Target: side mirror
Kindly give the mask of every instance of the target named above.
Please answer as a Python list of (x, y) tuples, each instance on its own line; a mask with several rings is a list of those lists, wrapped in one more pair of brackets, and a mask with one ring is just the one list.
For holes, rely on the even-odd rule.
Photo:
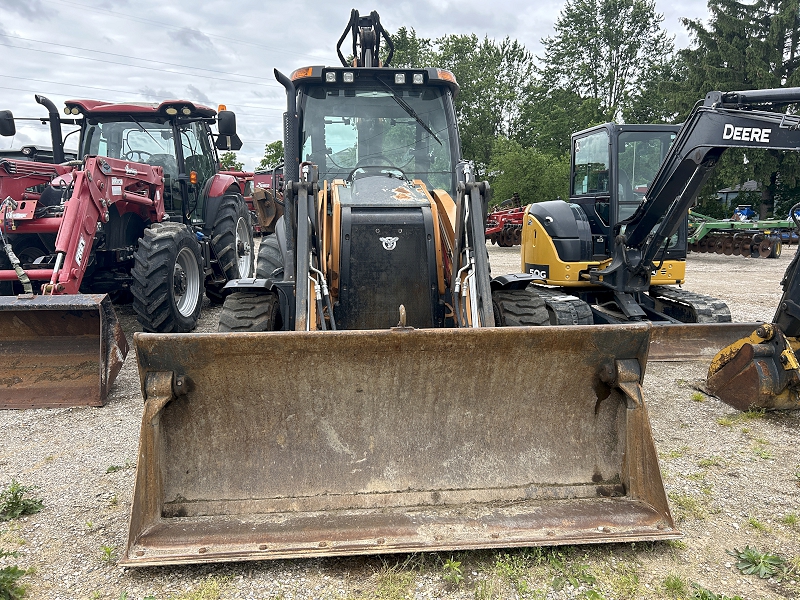
[(232, 151), (237, 151), (241, 149), (242, 145), (241, 139), (235, 133), (232, 135), (218, 135), (214, 146), (219, 150)]
[(217, 125), (220, 136), (236, 136), (236, 119), (234, 111), (221, 110), (217, 116)]
[(13, 136), (16, 134), (16, 130), (15, 123), (12, 112), (9, 110), (0, 111), (0, 135), (7, 137)]

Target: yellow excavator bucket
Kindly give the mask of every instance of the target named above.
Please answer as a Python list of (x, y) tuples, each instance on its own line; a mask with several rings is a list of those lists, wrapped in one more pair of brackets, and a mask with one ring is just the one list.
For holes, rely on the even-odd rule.
[(641, 388), (648, 352), (650, 325), (623, 326), (247, 333), (178, 335), (137, 333), (134, 339), (145, 402), (128, 543), (120, 565), (135, 566), (458, 549), (658, 540), (679, 537), (666, 498)]
[(32, 295), (0, 296), (0, 409), (82, 406), (102, 406), (106, 401), (109, 390), (125, 359), (128, 349), (127, 342), (110, 300), (107, 295), (75, 295), (37, 296)]

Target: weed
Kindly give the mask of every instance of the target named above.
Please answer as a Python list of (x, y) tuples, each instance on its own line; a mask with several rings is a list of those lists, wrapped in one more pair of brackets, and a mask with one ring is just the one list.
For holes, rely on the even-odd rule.
[(760, 532), (766, 532), (770, 530), (767, 526), (751, 515), (748, 515), (748, 524), (754, 529)]
[(101, 560), (109, 564), (114, 562), (116, 554), (116, 550), (114, 546), (102, 545), (101, 548)]
[(415, 573), (409, 569), (411, 558), (402, 563), (398, 562), (390, 566), (387, 562), (383, 562), (383, 566), (376, 574), (377, 585), (376, 596), (382, 599), (389, 600), (400, 600), (405, 598), (414, 582), (415, 578)]
[(722, 466), (722, 458), (717, 456), (712, 456), (707, 458), (701, 459), (697, 463), (699, 467), (706, 468), (713, 466)]
[[(14, 565), (0, 568), (0, 597), (4, 600), (17, 600), (23, 598), (26, 593), (25, 586), (18, 584), (19, 580), (26, 575), (27, 571)], [(0, 558), (14, 557), (18, 556), (18, 552), (8, 552), (0, 549)]]
[(118, 498), (116, 494), (114, 496), (113, 494), (109, 500), (109, 506), (114, 507), (118, 506)]
[(17, 481), (12, 479), (10, 486), (4, 490), (0, 492), (0, 521), (7, 521), (25, 515), (37, 513), (43, 508), (43, 501), (39, 499), (28, 498), (24, 497), (35, 489), (21, 485)]
[(92, 529), (94, 524), (93, 523), (92, 521), (87, 521), (86, 520), (85, 525), (87, 529)]
[(665, 543), (670, 547), (677, 550), (684, 550), (688, 547), (686, 543), (681, 540), (667, 540)]
[(477, 582), (475, 586), (474, 595), (474, 600), (499, 600), (503, 598), (502, 587), (499, 581), (493, 578), (493, 579), (482, 580)]
[(692, 600), (744, 600), (739, 596), (730, 597), (724, 594), (716, 594), (708, 590), (697, 584), (693, 584), (694, 594), (691, 596)]
[(119, 471), (131, 469), (136, 465), (129, 460), (127, 460), (124, 465), (111, 465), (106, 469), (106, 474), (118, 472)]
[(688, 446), (683, 446), (679, 448), (668, 452), (667, 455), (670, 458), (679, 458), (684, 456), (690, 449)]
[[(225, 577), (212, 577), (206, 580), (196, 589), (192, 591), (183, 593), (176, 596), (171, 596), (168, 600), (218, 600), (221, 596), (223, 590), (227, 583), (229, 578)], [(125, 597), (119, 600), (127, 600), (127, 594)]]
[(683, 579), (680, 575), (672, 573), (666, 577), (662, 585), (664, 589), (671, 598), (680, 598), (685, 597), (688, 590), (688, 585), (685, 579)]
[(799, 521), (797, 513), (789, 513), (782, 518), (782, 522), (787, 525), (792, 526), (797, 525)]
[(749, 409), (751, 410), (731, 414), (717, 419), (717, 423), (724, 426), (732, 426), (732, 425), (762, 418), (766, 415), (766, 411), (762, 409)]
[(680, 494), (676, 492), (669, 492), (669, 498), (676, 510), (678, 520), (682, 520), (690, 517), (702, 520), (707, 516), (706, 511), (701, 502), (691, 496), (684, 494)]
[(458, 585), (463, 581), (463, 573), (461, 567), (461, 561), (456, 561), (451, 557), (444, 562), (443, 567), (444, 572), (443, 579), (451, 584)]
[(772, 451), (765, 447), (757, 446), (753, 449), (753, 453), (760, 458), (764, 460), (770, 460), (774, 458)]
[(701, 392), (697, 391), (691, 394), (691, 400), (695, 402), (701, 403), (705, 401), (705, 397), (704, 396)]
[(736, 566), (739, 571), (746, 575), (757, 574), (761, 579), (766, 579), (776, 575), (786, 566), (786, 561), (780, 556), (766, 552), (763, 553), (754, 548), (747, 546), (741, 551), (735, 548), (727, 553), (737, 558)]
[(615, 575), (615, 577), (612, 581), (612, 586), (615, 596), (621, 599), (635, 598), (639, 589), (639, 576), (635, 569), (632, 565), (618, 564)]

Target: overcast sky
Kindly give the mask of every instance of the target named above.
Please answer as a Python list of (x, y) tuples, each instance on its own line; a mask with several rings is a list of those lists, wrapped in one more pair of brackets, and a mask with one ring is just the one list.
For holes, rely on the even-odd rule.
[[(339, 64), (334, 47), (346, 25), (353, 7), (365, 14), (377, 9), (385, 29), (414, 28), (421, 37), (435, 38), (447, 34), (474, 34), (500, 40), (507, 36), (520, 41), (536, 55), (544, 54), (540, 39), (553, 33), (552, 27), (563, 5), (563, 0), (513, 0), (497, 3), (484, 0), (381, 0), (357, 7), (352, 0), (194, 0), (0, 0), (1, 109), (11, 109), (16, 117), (40, 117), (46, 111), (32, 99), (35, 92), (47, 96), (61, 109), (65, 100), (86, 98), (110, 101), (154, 101), (183, 98), (216, 108), (219, 103), (236, 112), (239, 134), (245, 144), (238, 156), (252, 170), (263, 155), (264, 145), (282, 137), (281, 116), (285, 103), (283, 88), (274, 80), (273, 67), (287, 74), (302, 65)], [(705, 19), (709, 15), (703, 0), (656, 0), (657, 10), (665, 16), (664, 28), (676, 37), (676, 47), (688, 46), (689, 40), (679, 18)], [(38, 123), (19, 123), (15, 138), (0, 138), (0, 149), (32, 143), (49, 145), (48, 128)]]

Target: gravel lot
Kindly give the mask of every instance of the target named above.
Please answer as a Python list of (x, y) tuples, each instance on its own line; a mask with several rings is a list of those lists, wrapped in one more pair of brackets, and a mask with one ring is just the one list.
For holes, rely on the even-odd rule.
[[(13, 478), (27, 486), (38, 486), (34, 493), (45, 501), (41, 513), (0, 524), (0, 549), (19, 551), (19, 557), (0, 559), (0, 567), (12, 564), (33, 570), (23, 579), (30, 598), (63, 599), (289, 598), (658, 598), (691, 597), (694, 583), (715, 593), (746, 598), (800, 598), (800, 454), (795, 450), (800, 431), (800, 412), (744, 416), (711, 397), (698, 394), (692, 384), (704, 378), (707, 365), (696, 363), (650, 363), (644, 386), (666, 488), (685, 539), (676, 543), (602, 545), (540, 550), (490, 551), (337, 559), (316, 559), (165, 568), (123, 569), (115, 565), (126, 540), (142, 404), (132, 350), (105, 407), (11, 411), (0, 411), (0, 489), (5, 489)], [(703, 254), (689, 256), (686, 289), (715, 296), (728, 302), (735, 321), (771, 320), (780, 294), (779, 281), (795, 250), (787, 247), (778, 261)], [(779, 554), (797, 569), (782, 581), (740, 574), (727, 550), (749, 546)], [(519, 249), (489, 246), (494, 275), (519, 270)], [(130, 341), (138, 326), (128, 305), (117, 308)], [(201, 331), (215, 331), (219, 309), (205, 305)], [(460, 562), (460, 577), (451, 558)]]

